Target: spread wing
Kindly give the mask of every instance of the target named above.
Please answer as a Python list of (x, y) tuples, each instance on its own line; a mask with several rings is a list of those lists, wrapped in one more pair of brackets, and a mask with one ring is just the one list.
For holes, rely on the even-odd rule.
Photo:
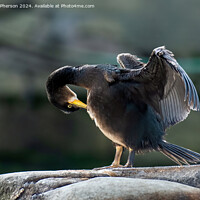
[(165, 128), (175, 124), (183, 120), (187, 117), (191, 110), (200, 111), (199, 102), (199, 98), (196, 90), (194, 85), (189, 77), (182, 67), (178, 63), (175, 59), (173, 53), (168, 50), (164, 47), (159, 47), (154, 49), (151, 55), (147, 64), (141, 69), (135, 69), (138, 71), (137, 76), (134, 70), (133, 74), (132, 79), (139, 82), (142, 82), (144, 86), (147, 99), (150, 98), (153, 102), (157, 102), (153, 105), (158, 105), (155, 109), (161, 116), (163, 120)]
[(122, 53), (117, 56), (117, 61), (123, 69), (124, 68), (128, 68), (136, 70), (141, 70), (143, 68), (144, 64), (144, 63), (139, 60), (142, 60), (135, 55), (131, 55), (130, 53)]

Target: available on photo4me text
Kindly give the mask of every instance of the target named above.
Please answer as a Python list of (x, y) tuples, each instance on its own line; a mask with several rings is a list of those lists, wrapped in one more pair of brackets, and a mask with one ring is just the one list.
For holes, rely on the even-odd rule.
[(90, 5), (86, 4), (65, 4), (61, 3), (63, 4), (0, 4), (0, 9), (23, 9), (40, 8), (68, 8), (95, 8), (95, 5), (93, 4)]

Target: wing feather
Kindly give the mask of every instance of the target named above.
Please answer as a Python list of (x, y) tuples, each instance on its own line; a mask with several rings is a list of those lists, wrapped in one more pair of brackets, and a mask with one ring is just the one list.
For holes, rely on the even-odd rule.
[[(199, 98), (196, 90), (194, 85), (191, 80), (187, 74), (174, 58), (172, 53), (163, 47), (157, 47), (153, 52), (151, 56), (149, 61), (146, 66), (151, 74), (155, 74), (155, 71), (162, 69), (166, 71), (164, 79), (166, 79), (166, 82), (164, 86), (164, 94), (159, 100), (160, 113), (163, 119), (166, 128), (179, 122), (185, 119), (189, 114), (191, 109), (194, 110), (199, 111)], [(153, 81), (155, 85), (155, 83), (160, 84), (158, 80), (156, 80), (156, 75), (155, 78)], [(155, 67), (155, 66), (155, 60), (160, 60), (156, 62), (160, 64)], [(154, 69), (150, 68), (154, 67)]]
[(165, 128), (166, 128), (186, 119), (191, 110), (200, 111), (199, 98), (195, 87), (193, 83), (187, 74), (184, 70), (178, 63), (175, 59), (173, 53), (162, 46), (154, 49), (151, 55), (147, 64), (142, 63), (136, 56), (129, 54), (119, 54), (117, 58), (118, 63), (120, 64), (122, 68), (129, 68), (131, 72), (129, 74), (121, 75), (121, 80), (125, 80), (130, 79), (137, 82), (141, 83), (144, 89), (141, 93), (145, 93), (143, 97), (147, 103), (151, 104), (158, 113), (159, 113), (163, 120)]
[(135, 55), (131, 55), (130, 53), (122, 53), (117, 56), (117, 61), (123, 69), (124, 68), (129, 68), (133, 70), (141, 70), (144, 65), (144, 63), (139, 60), (142, 60)]
[(197, 92), (193, 83), (187, 74), (184, 70), (178, 63), (175, 59), (173, 53), (168, 50), (163, 46), (154, 49), (147, 64), (143, 66), (140, 70), (139, 75), (133, 75), (132, 79), (143, 83), (146, 90), (146, 94), (153, 102), (157, 101), (157, 104), (153, 105), (158, 105), (159, 109), (155, 108), (155, 109), (161, 116), (163, 120), (165, 128), (167, 128), (183, 120), (187, 117), (191, 110), (200, 111), (199, 102), (199, 98)]

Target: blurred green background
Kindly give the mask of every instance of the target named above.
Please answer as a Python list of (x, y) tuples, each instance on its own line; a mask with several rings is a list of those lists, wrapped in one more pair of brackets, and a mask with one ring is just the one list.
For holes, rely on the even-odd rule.
[[(112, 1), (83, 0), (79, 1), (55, 0), (50, 1), (40, 0), (28, 0), (24, 1), (16, 0), (2, 0), (1, 3), (11, 4), (15, 3), (29, 3), (36, 4), (51, 3), (94, 4), (96, 8), (90, 9), (0, 9), (0, 173), (17, 171), (36, 170), (74, 169), (83, 168), (89, 169), (109, 165), (113, 161), (115, 149), (112, 144), (98, 129), (85, 110), (81, 110), (70, 115), (66, 115), (51, 105), (46, 98), (45, 83), (48, 76), (53, 70), (65, 65), (73, 65), (105, 63), (117, 64), (116, 59), (117, 54), (124, 52), (129, 52), (137, 55), (146, 61), (154, 48), (163, 45), (173, 52), (178, 61), (189, 74), (199, 92), (200, 86), (200, 0), (170, 0), (166, 1), (154, 0), (130, 0), (122, 1), (118, 0)], [(200, 113), (192, 112), (186, 120), (167, 131), (166, 139), (170, 142), (192, 149), (200, 153)], [(135, 157), (135, 166), (173, 165), (174, 163), (160, 153), (153, 152)], [(82, 101), (86, 102), (86, 91), (77, 87), (73, 87)], [(127, 153), (125, 150), (121, 164), (126, 163)]]

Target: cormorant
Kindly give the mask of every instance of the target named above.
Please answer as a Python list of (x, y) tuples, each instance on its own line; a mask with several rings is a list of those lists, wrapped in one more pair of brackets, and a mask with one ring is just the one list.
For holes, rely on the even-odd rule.
[[(177, 163), (180, 164), (198, 163), (200, 160), (200, 154), (179, 146), (171, 144), (164, 140), (165, 130), (169, 127), (183, 120), (187, 117), (191, 110), (200, 111), (198, 94), (191, 80), (187, 74), (175, 59), (173, 54), (163, 46), (154, 49), (146, 65), (137, 57), (128, 53), (122, 53), (117, 56), (117, 60), (121, 67), (108, 64), (86, 65), (76, 67), (66, 66), (58, 69), (51, 74), (48, 79), (46, 85), (47, 93), (49, 101), (55, 106), (66, 113), (70, 113), (82, 108), (86, 108), (90, 116), (102, 132), (102, 133), (116, 144), (116, 152), (114, 160), (110, 167), (119, 167), (122, 153), (123, 147), (129, 149), (129, 155), (125, 167), (133, 167), (135, 151), (137, 153), (147, 150), (154, 150), (159, 151)], [(87, 91), (87, 105), (78, 100), (77, 95), (66, 85), (71, 84), (85, 88)]]

